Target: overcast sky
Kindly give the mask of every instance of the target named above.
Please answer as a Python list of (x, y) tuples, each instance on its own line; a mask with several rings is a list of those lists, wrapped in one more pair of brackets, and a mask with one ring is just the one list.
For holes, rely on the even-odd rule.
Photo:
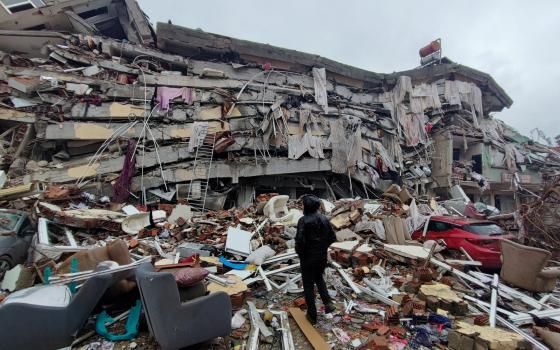
[(153, 24), (170, 20), (175, 24), (191, 28), (199, 28), (205, 31), (312, 53), (375, 72), (386, 73), (413, 68), (419, 65), (418, 49), (436, 38), (441, 37), (444, 55), (457, 62), (491, 74), (514, 101), (512, 107), (495, 115), (528, 136), (536, 126), (550, 136), (560, 135), (560, 119), (557, 114), (556, 103), (560, 103), (560, 43), (560, 1), (471, 1), (467, 0), (423, 1), (293, 0), (271, 1), (245, 0), (241, 1), (217, 0), (182, 1), (176, 0), (138, 0)]

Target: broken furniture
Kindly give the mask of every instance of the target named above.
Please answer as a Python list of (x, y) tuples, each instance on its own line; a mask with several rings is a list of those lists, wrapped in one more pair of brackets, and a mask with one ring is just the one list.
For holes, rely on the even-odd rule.
[(3, 350), (36, 349), (58, 349), (69, 346), (78, 332), (86, 322), (90, 314), (101, 298), (113, 280), (111, 274), (90, 277), (67, 306), (49, 306), (15, 302), (0, 306), (0, 322), (3, 328), (0, 334), (0, 343)]
[[(71, 272), (70, 268), (73, 260), (76, 259), (78, 271), (82, 271), (93, 270), (98, 263), (105, 261), (113, 261), (121, 265), (127, 265), (133, 263), (128, 251), (128, 246), (122, 239), (116, 239), (105, 246), (78, 252), (71, 256), (62, 263), (58, 270), (59, 273), (66, 273)], [(106, 297), (117, 296), (128, 292), (135, 288), (136, 284), (133, 280), (122, 279), (108, 289)]]
[(178, 349), (222, 336), (227, 336), (231, 330), (231, 304), (229, 296), (225, 293), (219, 292), (200, 297), (185, 303), (181, 303), (177, 286), (174, 276), (170, 273), (155, 272), (151, 264), (145, 262), (136, 271), (136, 277), (150, 333), (164, 350), (169, 349)]
[(287, 208), (287, 203), (290, 197), (286, 195), (279, 195), (271, 198), (266, 204), (263, 209), (264, 215), (268, 217), (272, 222), (277, 223), (284, 223), (290, 226), (295, 226), (302, 214), (299, 210), (295, 209), (291, 209), (291, 210)]
[(507, 240), (500, 240), (502, 256), (502, 261), (501, 278), (505, 281), (517, 287), (520, 287), (533, 292), (551, 292), (555, 287), (559, 276), (560, 278), (560, 268), (545, 268), (551, 256), (550, 252), (546, 250), (538, 248), (526, 246)]

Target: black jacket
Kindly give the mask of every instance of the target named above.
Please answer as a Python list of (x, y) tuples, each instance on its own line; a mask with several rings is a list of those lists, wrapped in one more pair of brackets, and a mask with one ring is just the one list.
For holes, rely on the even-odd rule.
[(326, 263), (327, 259), (327, 250), (330, 245), (336, 241), (336, 237), (328, 219), (323, 215), (319, 213), (305, 214), (298, 222), (297, 233), (295, 239), (295, 247), (296, 251), (299, 256), (302, 263)]

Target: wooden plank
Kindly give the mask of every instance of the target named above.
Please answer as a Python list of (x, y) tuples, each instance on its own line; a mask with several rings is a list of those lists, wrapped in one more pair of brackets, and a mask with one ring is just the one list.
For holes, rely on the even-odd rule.
[(310, 324), (302, 310), (298, 308), (293, 307), (288, 310), (302, 331), (311, 344), (315, 350), (327, 350), (332, 348), (329, 345), (311, 324)]

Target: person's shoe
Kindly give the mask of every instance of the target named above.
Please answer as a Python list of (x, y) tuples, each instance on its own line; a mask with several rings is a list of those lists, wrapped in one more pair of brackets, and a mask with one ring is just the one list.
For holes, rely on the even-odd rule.
[(317, 319), (315, 318), (313, 318), (307, 314), (306, 315), (306, 319), (313, 325), (315, 325), (317, 323)]
[(325, 313), (327, 314), (337, 311), (337, 310), (336, 306), (332, 303), (330, 303), (325, 306)]

